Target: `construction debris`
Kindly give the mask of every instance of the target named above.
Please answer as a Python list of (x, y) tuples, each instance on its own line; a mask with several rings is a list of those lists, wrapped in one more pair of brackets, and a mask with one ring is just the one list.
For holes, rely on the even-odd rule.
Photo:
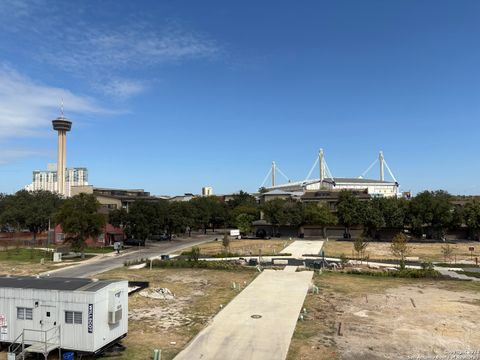
[(157, 299), (169, 300), (174, 299), (175, 295), (167, 288), (152, 288), (154, 289), (150, 289), (139, 292), (140, 295), (148, 298)]

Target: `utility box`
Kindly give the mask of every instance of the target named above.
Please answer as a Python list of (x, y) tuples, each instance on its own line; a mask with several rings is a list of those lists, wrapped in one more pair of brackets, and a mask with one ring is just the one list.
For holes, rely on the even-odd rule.
[(62, 260), (62, 253), (60, 252), (54, 252), (53, 255), (53, 262), (61, 262)]

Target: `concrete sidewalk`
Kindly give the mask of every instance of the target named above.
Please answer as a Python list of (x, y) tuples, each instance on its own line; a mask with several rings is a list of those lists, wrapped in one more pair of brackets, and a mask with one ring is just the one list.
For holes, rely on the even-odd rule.
[(292, 336), (306, 295), (314, 273), (310, 271), (297, 272), (266, 270), (235, 298), (215, 317), (210, 325), (199, 333), (185, 349), (175, 357), (175, 360), (193, 360), (198, 359), (207, 360), (282, 360), (286, 358)]
[(290, 253), (292, 258), (303, 258), (303, 255), (319, 255), (325, 241), (315, 241), (303, 240), (295, 241), (284, 249), (283, 248), (282, 253)]

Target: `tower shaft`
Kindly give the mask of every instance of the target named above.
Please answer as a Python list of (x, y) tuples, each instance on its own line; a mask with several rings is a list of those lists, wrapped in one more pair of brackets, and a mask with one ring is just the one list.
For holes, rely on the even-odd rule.
[(65, 195), (65, 179), (66, 157), (66, 131), (62, 130), (58, 130), (58, 139), (57, 162), (57, 178), (58, 188), (57, 190), (60, 195)]

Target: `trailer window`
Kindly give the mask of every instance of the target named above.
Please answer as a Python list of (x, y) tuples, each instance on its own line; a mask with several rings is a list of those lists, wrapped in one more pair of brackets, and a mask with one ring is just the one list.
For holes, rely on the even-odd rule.
[(70, 324), (82, 324), (82, 312), (69, 311), (65, 311), (65, 323)]
[(33, 318), (33, 309), (31, 308), (18, 307), (17, 310), (17, 319), (26, 320), (32, 320)]

